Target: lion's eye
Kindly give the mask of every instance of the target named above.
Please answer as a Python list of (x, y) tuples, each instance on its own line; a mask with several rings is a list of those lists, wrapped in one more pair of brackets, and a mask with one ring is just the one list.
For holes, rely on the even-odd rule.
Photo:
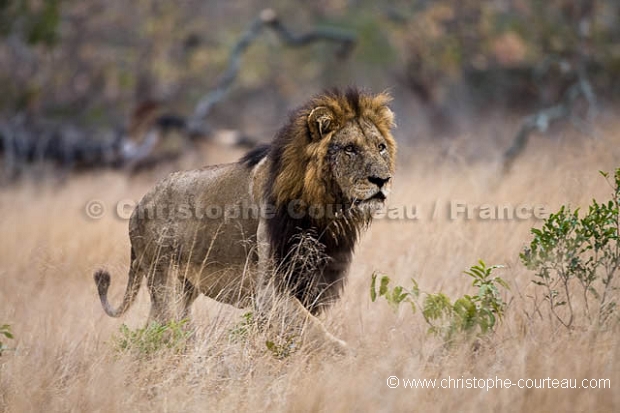
[(382, 152), (386, 150), (386, 145), (384, 143), (380, 143), (378, 146), (379, 151)]
[(354, 145), (347, 145), (346, 147), (345, 145), (344, 151), (349, 154), (351, 154), (355, 153), (356, 149)]

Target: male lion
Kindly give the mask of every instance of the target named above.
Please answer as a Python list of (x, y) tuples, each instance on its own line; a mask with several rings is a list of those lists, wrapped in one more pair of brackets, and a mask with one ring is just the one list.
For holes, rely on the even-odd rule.
[(253, 303), (258, 317), (268, 318), (277, 304), (277, 314), (282, 316), (286, 325), (303, 327), (305, 341), (325, 339), (340, 349), (346, 344), (327, 332), (315, 316), (339, 296), (359, 233), (370, 223), (374, 211), (382, 207), (390, 189), (394, 166), (396, 145), (390, 131), (393, 126), (393, 114), (387, 105), (391, 99), (386, 93), (373, 95), (350, 89), (345, 92), (334, 90), (317, 96), (295, 111), (270, 145), (256, 148), (238, 162), (171, 174), (142, 199), (130, 219), (131, 263), (128, 282), (122, 304), (116, 310), (107, 302), (110, 274), (102, 269), (93, 274), (103, 307), (108, 316), (118, 317), (126, 311), (135, 299), (143, 277), (147, 280), (151, 301), (150, 319), (162, 322), (187, 316), (191, 304), (200, 293), (221, 302), (243, 307)]

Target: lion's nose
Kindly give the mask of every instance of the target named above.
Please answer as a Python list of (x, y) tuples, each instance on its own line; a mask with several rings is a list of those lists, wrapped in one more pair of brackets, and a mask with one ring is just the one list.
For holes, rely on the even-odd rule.
[(380, 188), (382, 188), (391, 178), (392, 177), (388, 176), (384, 178), (377, 176), (369, 176), (368, 179), (370, 182), (376, 185)]

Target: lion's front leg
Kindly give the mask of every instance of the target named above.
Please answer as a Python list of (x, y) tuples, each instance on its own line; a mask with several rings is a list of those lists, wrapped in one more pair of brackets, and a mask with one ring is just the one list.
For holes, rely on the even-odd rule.
[(347, 344), (327, 331), (322, 322), (308, 311), (297, 298), (285, 293), (280, 292), (273, 282), (269, 282), (260, 286), (255, 298), (255, 306), (259, 319), (265, 322), (270, 330), (275, 330), (282, 337), (290, 337), (299, 338), (305, 349), (316, 349), (327, 347), (339, 354), (345, 354), (349, 352)]
[(269, 248), (263, 223), (261, 221), (258, 228), (257, 246), (259, 255), (257, 289), (255, 296), (255, 309), (259, 318), (267, 324), (268, 328), (273, 329), (283, 337), (295, 336), (300, 338), (302, 345), (308, 349), (316, 349), (326, 346), (338, 354), (345, 354), (349, 352), (348, 345), (327, 331), (322, 322), (308, 311), (297, 298), (285, 292), (278, 286), (277, 274), (271, 263)]

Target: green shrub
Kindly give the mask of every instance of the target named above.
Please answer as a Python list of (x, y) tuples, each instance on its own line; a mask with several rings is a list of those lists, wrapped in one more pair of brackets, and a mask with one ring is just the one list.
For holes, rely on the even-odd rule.
[(253, 334), (257, 333), (261, 330), (267, 331), (270, 338), (264, 341), (266, 350), (274, 357), (281, 360), (287, 358), (299, 349), (300, 340), (298, 335), (294, 334), (275, 334), (274, 331), (268, 329), (264, 330), (266, 326), (263, 322), (255, 317), (253, 312), (247, 312), (241, 315), (241, 320), (232, 327), (229, 331), (229, 340), (234, 343), (246, 341), (251, 338)]
[(152, 322), (146, 327), (133, 330), (128, 327), (124, 324), (119, 328), (119, 335), (113, 337), (114, 344), (117, 349), (122, 352), (129, 351), (134, 351), (139, 354), (150, 355), (163, 350), (170, 350), (175, 353), (183, 353), (192, 334), (187, 328), (188, 318), (180, 321), (173, 321), (163, 324)]
[(265, 342), (266, 347), (269, 351), (275, 358), (280, 360), (284, 359), (288, 357), (294, 353), (299, 349), (299, 342), (298, 337), (294, 336), (287, 336), (280, 339), (276, 342), (269, 340)]
[(452, 341), (458, 333), (481, 336), (493, 331), (497, 323), (502, 317), (507, 306), (501, 296), (500, 288), (509, 289), (508, 285), (499, 277), (493, 276), (493, 271), (503, 266), (496, 265), (488, 267), (481, 259), (477, 265), (472, 266), (465, 274), (472, 278), (472, 286), (476, 288), (476, 293), (472, 295), (464, 295), (453, 302), (442, 292), (432, 294), (420, 292), (417, 282), (412, 278), (413, 285), (411, 289), (407, 289), (401, 286), (390, 287), (390, 277), (383, 275), (379, 278), (379, 287), (377, 291), (377, 282), (378, 274), (372, 274), (370, 295), (373, 302), (379, 297), (383, 297), (395, 310), (404, 302), (409, 303), (414, 313), (419, 309), (424, 319), (429, 325), (429, 333), (442, 336), (447, 342)]
[(229, 331), (229, 340), (233, 342), (237, 342), (245, 340), (249, 335), (256, 325), (253, 312), (246, 312), (240, 317), (243, 319), (233, 326)]
[[(615, 171), (613, 183), (607, 173), (600, 172), (612, 187), (612, 199), (602, 203), (593, 200), (586, 214), (580, 218), (579, 209), (571, 211), (570, 207), (562, 206), (557, 213), (551, 214), (540, 229), (532, 228), (533, 238), (529, 246), (520, 255), (523, 264), (535, 273), (533, 281), (540, 289), (552, 316), (567, 328), (573, 328), (577, 315), (582, 314), (589, 324), (603, 325), (612, 319), (617, 319), (617, 296), (618, 286), (616, 274), (620, 263), (620, 251), (618, 241), (620, 223), (619, 214), (620, 192), (620, 168)], [(581, 304), (582, 311), (577, 311), (577, 303)]]
[[(6, 339), (13, 339), (14, 337), (11, 331), (11, 326), (7, 324), (3, 324), (5, 325), (0, 326), (0, 337), (3, 337), (2, 336)], [(0, 341), (0, 357), (4, 351), (9, 349), (3, 341)]]

